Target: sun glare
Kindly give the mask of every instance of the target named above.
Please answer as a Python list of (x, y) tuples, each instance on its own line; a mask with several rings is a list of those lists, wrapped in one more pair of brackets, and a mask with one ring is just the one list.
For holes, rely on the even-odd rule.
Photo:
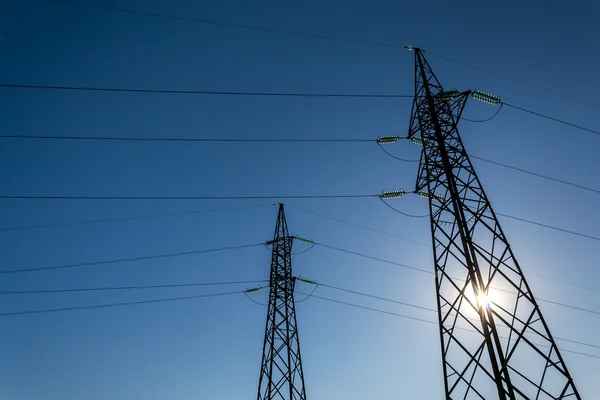
[(480, 293), (482, 294), (477, 295), (477, 304), (481, 307), (486, 308), (486, 309), (491, 307), (491, 301), (488, 295), (484, 293)]

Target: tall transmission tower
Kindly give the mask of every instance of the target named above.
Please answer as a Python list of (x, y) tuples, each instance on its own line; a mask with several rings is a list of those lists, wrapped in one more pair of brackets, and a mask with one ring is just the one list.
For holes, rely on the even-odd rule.
[(268, 244), (272, 244), (272, 258), (270, 274), (270, 289), (267, 318), (258, 393), (258, 400), (306, 400), (306, 394), (301, 359), (294, 300), (294, 293), (295, 279), (292, 274), (291, 251), (294, 237), (289, 236), (283, 204), (280, 203), (274, 237)]
[(469, 95), (490, 103), (500, 102), (499, 98), (480, 92), (445, 91), (419, 48), (407, 47), (415, 52), (415, 94), (408, 136), (423, 146), (416, 186), (416, 191), (429, 200), (438, 312), (446, 399), (502, 399), (581, 399), (529, 286), (504, 234), (463, 145), (457, 126)]

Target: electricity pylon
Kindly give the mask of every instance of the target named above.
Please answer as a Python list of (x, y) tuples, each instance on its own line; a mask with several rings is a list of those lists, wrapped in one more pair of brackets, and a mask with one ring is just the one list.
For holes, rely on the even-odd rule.
[(292, 274), (291, 251), (294, 237), (289, 236), (283, 204), (280, 204), (278, 214), (274, 238), (266, 244), (272, 244), (272, 258), (270, 274), (270, 289), (267, 318), (258, 393), (258, 400), (306, 400), (304, 380), (301, 359), (294, 300), (294, 290), (295, 280)]
[(420, 49), (407, 47), (415, 52), (415, 94), (408, 136), (423, 146), (415, 191), (429, 199), (439, 323), (446, 399), (500, 399), (581, 399), (554, 340), (470, 161), (461, 139), (457, 126), (469, 95), (492, 104), (500, 102), (499, 98), (480, 92), (444, 91)]

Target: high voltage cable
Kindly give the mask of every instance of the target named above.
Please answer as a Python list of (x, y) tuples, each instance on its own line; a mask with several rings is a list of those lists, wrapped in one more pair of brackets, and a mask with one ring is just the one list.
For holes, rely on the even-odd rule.
[(284, 138), (272, 139), (266, 138), (254, 139), (232, 138), (195, 138), (173, 137), (127, 137), (105, 136), (101, 137), (83, 136), (40, 135), (0, 135), (0, 138), (14, 139), (61, 140), (92, 141), (153, 142), (189, 142), (212, 143), (361, 143), (376, 142), (376, 139), (360, 139), (344, 138), (334, 139), (316, 138), (312, 139), (306, 138)]
[(527, 109), (507, 103), (502, 103), (514, 109), (534, 115), (556, 122), (572, 127), (592, 133), (600, 135), (600, 131), (588, 128), (560, 119), (544, 114)]
[(500, 105), (495, 113), (491, 116), (487, 118), (481, 120), (477, 120), (471, 119), (465, 117), (461, 117), (461, 120), (465, 120), (470, 122), (481, 123), (487, 122), (490, 121), (496, 117), (499, 113), (502, 108), (503, 104), (504, 103), (500, 103)]
[[(0, 138), (13, 139), (63, 140), (90, 141), (157, 142), (183, 142), (216, 143), (371, 143), (376, 142), (376, 139), (355, 139), (351, 138), (327, 139), (313, 138), (315, 139), (291, 138), (270, 139), (268, 138), (248, 139), (236, 138), (216, 138), (150, 137), (110, 137), (106, 136), (102, 137), (78, 136), (52, 135), (0, 135)], [(482, 157), (471, 155), (469, 157), (510, 169), (570, 186), (597, 193), (600, 193), (600, 190), (595, 189), (556, 178), (514, 166)], [(387, 154), (392, 157), (401, 161), (410, 162), (419, 161), (399, 158), (389, 153), (380, 145), (379, 147)]]
[[(127, 302), (122, 302), (94, 305), (68, 307), (49, 309), (20, 311), (12, 312), (0, 313), (0, 316), (7, 316), (48, 313), (68, 311), (94, 309), (167, 302), (222, 296), (236, 294), (246, 293), (247, 290), (239, 291), (197, 295), (165, 298)], [(216, 285), (225, 285), (267, 282), (266, 280), (248, 280), (246, 281), (236, 281), (182, 284), (108, 287), (69, 289), (48, 289), (24, 291), (12, 291), (0, 292), (0, 294), (21, 294), (75, 292), (96, 291), (130, 290), (184, 287)], [(407, 306), (433, 312), (438, 312), (436, 310), (421, 306), (377, 296), (322, 283), (317, 283), (316, 286), (322, 286), (336, 290), (384, 301)], [(309, 294), (298, 292), (300, 294), (307, 295), (306, 299), (313, 297), (338, 303), (350, 305), (352, 304), (341, 301), (322, 297), (314, 295), (314, 290)], [(557, 337), (558, 339), (587, 346), (600, 348), (600, 346), (583, 342)], [(358, 305), (353, 306), (394, 315), (394, 313)], [(405, 316), (406, 318), (435, 324), (437, 323), (420, 318)]]
[[(422, 318), (414, 317), (403, 314), (397, 313), (357, 304), (325, 297), (316, 295), (314, 295), (311, 297), (318, 299), (335, 303), (350, 306), (352, 307), (380, 313), (394, 316), (426, 323), (434, 325), (438, 325), (438, 322), (429, 320)], [(560, 349), (561, 351), (576, 354), (590, 357), (600, 359), (600, 356), (595, 355), (588, 353), (572, 351), (570, 350)], [(457, 329), (473, 332), (477, 331), (465, 328), (457, 327)], [(577, 341), (565, 340), (570, 342), (577, 343)], [(307, 294), (300, 292), (296, 292), (300, 294), (306, 295)], [(580, 342), (580, 344), (589, 345), (586, 343)], [(596, 347), (596, 345), (591, 345), (592, 347)], [(504, 340), (508, 338), (503, 337)]]
[[(287, 30), (241, 24), (230, 23), (212, 20), (191, 17), (187, 17), (154, 12), (143, 11), (114, 7), (95, 5), (64, 0), (44, 0), (50, 3), (54, 3), (116, 12), (136, 15), (140, 15), (192, 22), (201, 23), (211, 25), (228, 27), (288, 35), (318, 39), (382, 47), (395, 48), (402, 48), (406, 47), (402, 45), (376, 41), (372, 41), (335, 36), (314, 34), (305, 32)], [(543, 89), (522, 81), (511, 78), (505, 75), (445, 56), (428, 51), (422, 50), (424, 52), (438, 58), (472, 69), (506, 80), (558, 96), (565, 97), (559, 93), (547, 89)], [(593, 108), (600, 109), (600, 106), (579, 100), (570, 98), (571, 101), (588, 106)]]
[[(530, 84), (524, 81), (521, 81), (493, 71), (489, 70), (464, 62), (441, 55), (429, 51), (421, 50), (424, 52), (435, 57), (478, 71), (509, 81), (531, 88), (535, 89), (541, 92), (547, 93), (564, 98), (566, 96), (559, 93), (548, 89), (544, 89)], [(600, 109), (600, 106), (572, 98), (568, 98), (573, 102), (588, 106), (593, 108)]]
[(340, 248), (320, 243), (313, 241), (315, 245), (337, 251), (377, 261), (393, 265), (399, 266), (403, 268), (414, 270), (425, 273), (432, 274), (432, 272), (428, 270), (388, 260), (373, 256), (368, 255), (354, 251)]
[[(252, 199), (328, 199), (357, 198), (379, 198), (380, 194), (345, 194), (343, 195), (289, 195), (277, 196), (273, 195), (263, 196), (67, 196), (34, 196), (0, 195), (0, 199), (16, 199), (23, 200), (27, 199), (56, 200), (229, 200)], [(545, 224), (530, 220), (501, 213), (496, 214), (527, 223), (591, 239), (600, 241), (600, 237), (585, 234), (574, 231)]]
[(290, 205), (286, 203), (285, 206), (305, 213), (310, 214), (331, 220), (337, 222), (352, 226), (373, 232), (396, 238), (425, 246), (430, 246), (429, 244), (418, 241), (408, 238), (394, 234), (381, 230), (358, 224), (333, 217), (329, 216), (325, 214), (318, 213), (301, 208), (296, 206)]
[[(391, 303), (419, 309), (431, 312), (437, 313), (439, 310), (431, 308), (409, 303), (399, 301), (383, 297), (361, 292), (353, 290), (347, 289), (318, 282), (318, 286), (319, 286), (361, 296)], [(554, 337), (557, 339), (590, 347), (599, 348), (600, 350), (600, 345), (597, 345), (568, 339), (560, 337)], [(565, 305), (559, 303), (548, 301), (548, 302), (561, 305)], [(473, 321), (480, 322), (480, 320), (476, 319), (472, 319)], [(589, 311), (588, 309), (583, 311)]]
[(506, 214), (496, 212), (496, 214), (512, 219), (523, 222), (542, 227), (574, 235), (594, 240), (600, 241), (600, 237), (590, 235), (581, 233), (575, 231), (557, 227), (538, 222), (530, 220), (523, 218), (513, 216)]
[(196, 295), (166, 298), (147, 300), (140, 301), (122, 302), (103, 304), (96, 305), (80, 306), (38, 310), (34, 310), (11, 312), (0, 313), (0, 317), (20, 315), (50, 313), (57, 312), (94, 309), (115, 307), (136, 305), (156, 303), (169, 302), (194, 299), (214, 297), (224, 296), (243, 293), (246, 291), (236, 291), (230, 292)]
[(319, 282), (318, 285), (324, 287), (340, 291), (357, 295), (361, 296), (375, 299), (388, 302), (405, 306), (433, 312), (437, 312), (437, 310), (430, 308), (409, 303), (403, 302), (382, 297), (347, 289), (325, 284)]
[(247, 280), (245, 281), (208, 282), (194, 283), (164, 284), (160, 285), (148, 285), (126, 286), (112, 286), (98, 287), (78, 288), (56, 289), (19, 290), (7, 291), (0, 291), (0, 295), (13, 295), (36, 294), (74, 293), (83, 292), (109, 291), (132, 290), (162, 289), (163, 288), (179, 288), (192, 287), (211, 286), (230, 285), (268, 282), (268, 280)]
[(262, 246), (264, 243), (257, 243), (255, 244), (249, 244), (208, 249), (190, 251), (174, 253), (160, 254), (144, 256), (98, 261), (78, 263), (29, 268), (8, 270), (1, 270), (0, 274), (13, 274), (18, 273), (39, 271), (52, 270), (71, 268), (120, 263), (163, 258), (168, 258), (187, 255), (199, 254), (231, 250), (253, 247)]
[(207, 210), (201, 210), (184, 212), (168, 213), (149, 215), (129, 217), (109, 218), (84, 221), (59, 223), (45, 224), (33, 225), (17, 227), (0, 228), (0, 232), (36, 229), (45, 228), (67, 226), (71, 226), (120, 221), (125, 221), (156, 218), (165, 217), (200, 214), (225, 211), (258, 208), (267, 207), (271, 207), (273, 204), (264, 204), (262, 205), (255, 205), (231, 207)]
[[(389, 264), (433, 275), (435, 273), (429, 270), (381, 258), (350, 250), (324, 244), (313, 241), (315, 245), (341, 252)], [(541, 298), (536, 298), (537, 301), (549, 303), (593, 314), (600, 315), (600, 312), (571, 305), (565, 303), (548, 300)], [(565, 284), (576, 286), (598, 292), (600, 290), (593, 288), (584, 286), (577, 284), (538, 274), (533, 273), (533, 275), (561, 282)], [(494, 289), (503, 291), (514, 294), (518, 293), (492, 287)], [(458, 279), (457, 277), (452, 279)]]
[(122, 8), (94, 5), (64, 0), (44, 0), (48, 2), (105, 10), (122, 13), (155, 17), (192, 22), (196, 22), (210, 25), (232, 27), (241, 29), (275, 33), (303, 37), (322, 39), (341, 42), (397, 48), (402, 48), (403, 46), (399, 45), (379, 42), (333, 36), (314, 34), (303, 32), (247, 25), (222, 22), (218, 21), (198, 18), (172, 15), (161, 13), (148, 12)]
[(496, 161), (481, 157), (472, 155), (468, 157), (479, 160), (499, 166), (510, 169), (527, 174), (549, 180), (559, 183), (571, 186), (577, 188), (600, 194), (600, 190), (581, 185), (566, 181), (546, 175), (531, 171), (521, 168)]
[(413, 98), (415, 95), (403, 94), (382, 94), (360, 93), (313, 93), (291, 92), (254, 92), (232, 91), (181, 90), (173, 89), (130, 88), (86, 86), (67, 86), (45, 85), (36, 85), (16, 84), (0, 83), (0, 87), (6, 88), (23, 89), (50, 90), (79, 91), (104, 92), (134, 93), (173, 94), (196, 95), (242, 96), (277, 97), (319, 98), (373, 98), (388, 99)]
[(21, 199), (19, 200), (32, 199), (59, 200), (239, 200), (294, 199), (330, 199), (353, 198), (368, 198), (379, 197), (379, 194), (347, 194), (343, 195), (291, 195), (275, 196), (271, 195), (263, 196), (67, 196), (20, 196), (0, 195), (0, 199)]

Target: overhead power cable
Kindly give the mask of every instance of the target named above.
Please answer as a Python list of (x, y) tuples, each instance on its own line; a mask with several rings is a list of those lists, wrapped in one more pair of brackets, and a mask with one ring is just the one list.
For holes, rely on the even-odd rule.
[(328, 245), (314, 241), (314, 244), (317, 246), (357, 256), (385, 263), (402, 267), (403, 268), (414, 270), (425, 273), (432, 274), (432, 272), (428, 270), (388, 260), (373, 256), (368, 255), (354, 251), (340, 248), (333, 246)]
[(77, 288), (47, 289), (21, 290), (0, 291), (0, 295), (15, 295), (38, 294), (74, 293), (83, 292), (92, 292), (134, 290), (162, 289), (171, 288), (185, 288), (190, 287), (213, 286), (229, 285), (248, 284), (269, 282), (266, 280), (246, 280), (244, 281), (209, 282), (193, 283), (163, 284), (159, 285), (147, 285), (125, 286), (109, 286), (99, 287)]
[(322, 138), (279, 138), (275, 139), (265, 138), (256, 139), (244, 138), (210, 138), (178, 137), (134, 137), (100, 136), (96, 137), (90, 136), (75, 136), (53, 135), (0, 135), (0, 138), (13, 139), (55, 140), (95, 141), (141, 142), (188, 142), (211, 143), (362, 143), (375, 142), (375, 139), (332, 138), (328, 139)]
[[(314, 241), (313, 242), (315, 245), (356, 256), (369, 259), (388, 264), (433, 275), (435, 273), (428, 269), (421, 268), (373, 256), (359, 252), (328, 245)], [(537, 301), (549, 303), (569, 308), (594, 314), (600, 315), (600, 312), (571, 305), (565, 303), (548, 300), (541, 298), (537, 298)], [(539, 274), (532, 273), (530, 274), (556, 281), (566, 284), (586, 289), (593, 291), (600, 292), (600, 290), (598, 289), (554, 278)], [(513, 294), (517, 293), (492, 287), (494, 289), (504, 291)], [(464, 281), (463, 279), (453, 277), (453, 279)], [(531, 273), (526, 272), (527, 274)]]
[(600, 237), (585, 234), (571, 230), (566, 229), (538, 222), (523, 218), (517, 217), (502, 213), (496, 213), (496, 214), (515, 220), (542, 227), (578, 236), (598, 241), (600, 241)]
[[(27, 199), (58, 200), (229, 200), (252, 199), (328, 199), (359, 198), (381, 198), (379, 194), (351, 194), (333, 195), (287, 195), (277, 196), (273, 195), (259, 196), (71, 196), (67, 195), (61, 196), (55, 196), (0, 195), (0, 199), (16, 199), (23, 200)], [(541, 223), (526, 219), (508, 215), (509, 214), (496, 213), (500, 215), (523, 222), (587, 238), (600, 241), (600, 238), (593, 236)]]
[(418, 241), (398, 235), (394, 234), (381, 230), (358, 224), (334, 217), (324, 214), (318, 213), (301, 208), (296, 206), (290, 205), (286, 203), (286, 207), (289, 208), (295, 209), (302, 212), (313, 215), (330, 220), (352, 226), (369, 231), (395, 238), (407, 241), (417, 244), (430, 247), (429, 244)]
[(68, 264), (29, 268), (6, 270), (1, 270), (0, 274), (11, 274), (27, 272), (41, 271), (63, 269), (69, 268), (84, 267), (100, 265), (147, 260), (153, 259), (166, 258), (189, 255), (208, 253), (254, 247), (263, 245), (263, 243), (256, 243), (254, 244), (249, 244), (208, 249), (162, 254), (158, 254), (147, 256), (133, 257), (99, 261), (88, 262)]
[(468, 157), (475, 159), (506, 168), (514, 170), (520, 172), (552, 181), (570, 186), (588, 191), (600, 194), (600, 190), (595, 189), (585, 186), (566, 181), (546, 175), (524, 169), (482, 157), (471, 155)]
[(344, 194), (340, 195), (291, 195), (275, 196), (271, 195), (255, 196), (71, 196), (67, 195), (63, 196), (20, 196), (0, 195), (0, 199), (17, 199), (21, 200), (30, 199), (59, 200), (240, 200), (293, 199), (330, 199), (353, 198), (369, 198), (380, 197), (376, 194)]
[[(438, 322), (422, 318), (414, 317), (403, 314), (388, 311), (372, 307), (357, 304), (316, 295), (314, 295), (311, 297), (318, 299), (330, 302), (375, 312), (394, 316), (426, 323), (434, 325), (438, 325)], [(600, 359), (600, 356), (588, 353), (582, 352), (570, 351), (572, 350), (558, 349), (562, 351), (585, 356)], [(470, 329), (458, 327), (456, 329), (468, 331), (477, 332)], [(568, 340), (567, 341), (580, 344), (587, 345), (586, 343)], [(306, 295), (307, 294), (300, 292), (296, 292), (300, 294)], [(591, 345), (592, 347), (596, 347), (596, 345)], [(508, 338), (503, 337), (504, 340)]]
[(16, 227), (0, 228), (0, 232), (26, 230), (57, 227), (82, 225), (111, 222), (115, 222), (136, 220), (158, 218), (165, 217), (202, 214), (216, 212), (260, 208), (273, 206), (270, 204), (263, 204), (261, 205), (254, 205), (230, 207), (215, 209), (190, 211), (184, 212), (168, 213), (148, 215), (128, 217), (110, 218), (82, 221), (45, 224), (32, 225)]
[(76, 6), (110, 11), (129, 14), (163, 18), (168, 19), (193, 22), (211, 25), (237, 28), (246, 30), (250, 30), (304, 37), (359, 44), (396, 48), (401, 48), (404, 46), (380, 42), (355, 39), (333, 36), (308, 33), (304, 32), (247, 25), (241, 24), (229, 23), (218, 21), (191, 17), (187, 17), (168, 14), (113, 7), (87, 4), (83, 3), (64, 0), (44, 0), (51, 3), (56, 3)]
[[(437, 309), (422, 306), (405, 302), (395, 300), (383, 297), (348, 289), (326, 284), (319, 282), (318, 284), (319, 286), (360, 296), (395, 304), (401, 305), (426, 311), (437, 313)], [(600, 349), (600, 345), (597, 345), (568, 339), (559, 337), (554, 337), (557, 339), (586, 346)], [(555, 302), (548, 301), (548, 302), (565, 306), (564, 304)], [(476, 322), (480, 322), (480, 319), (471, 319)], [(582, 310), (585, 311), (591, 311), (589, 310)]]
[(595, 134), (600, 135), (600, 131), (589, 128), (576, 124), (557, 118), (521, 107), (517, 106), (507, 103), (503, 102), (503, 104), (517, 110), (531, 114), (559, 123), (572, 127)]
[(499, 113), (503, 106), (503, 103), (500, 103), (500, 105), (497, 110), (492, 116), (485, 119), (479, 120), (470, 119), (465, 117), (461, 117), (461, 120), (465, 120), (471, 122), (482, 123), (490, 121), (496, 117)]
[(169, 302), (204, 298), (225, 296), (244, 293), (243, 289), (242, 291), (238, 291), (219, 293), (195, 295), (191, 296), (173, 297), (138, 301), (124, 302), (120, 302), (96, 305), (80, 306), (60, 308), (36, 310), (32, 310), (11, 312), (0, 313), (0, 317), (31, 314), (37, 314), (59, 312), (67, 311), (84, 310), (116, 307), (137, 305), (146, 304)]
[[(515, 79), (499, 73), (486, 69), (461, 61), (448, 57), (427, 51), (423, 50), (426, 53), (433, 56), (467, 68), (479, 71), (499, 78), (508, 81), (531, 88), (539, 91), (539, 92), (551, 94), (563, 98), (567, 97), (565, 95), (551, 90), (542, 88), (531, 84), (527, 82)], [(573, 98), (569, 98), (570, 101), (584, 105), (596, 109), (600, 109), (600, 106)]]
[(388, 94), (366, 93), (313, 93), (291, 92), (259, 92), (237, 91), (218, 91), (196, 90), (163, 89), (141, 88), (130, 88), (110, 87), (88, 86), (69, 86), (47, 85), (36, 85), (18, 84), (0, 83), (0, 88), (26, 89), (47, 90), (78, 91), (101, 92), (134, 93), (171, 94), (194, 95), (242, 96), (257, 97), (286, 97), (309, 98), (369, 98), (390, 99), (411, 98), (415, 95), (407, 94)]
[[(51, 3), (75, 6), (91, 9), (103, 10), (121, 13), (161, 18), (175, 20), (199, 23), (216, 26), (228, 27), (249, 30), (317, 39), (381, 47), (394, 48), (404, 48), (404, 45), (398, 44), (328, 35), (324, 35), (305, 32), (271, 28), (251, 25), (231, 23), (213, 20), (184, 16), (115, 7), (97, 5), (71, 1), (67, 0), (44, 0)], [(441, 59), (503, 79), (509, 81), (555, 95), (565, 97), (564, 95), (550, 90), (544, 89), (534, 86), (529, 83), (511, 78), (505, 75), (448, 57), (428, 51), (422, 50), (428, 54)], [(571, 98), (571, 101), (588, 106), (593, 108), (600, 109), (600, 106), (579, 100)]]

